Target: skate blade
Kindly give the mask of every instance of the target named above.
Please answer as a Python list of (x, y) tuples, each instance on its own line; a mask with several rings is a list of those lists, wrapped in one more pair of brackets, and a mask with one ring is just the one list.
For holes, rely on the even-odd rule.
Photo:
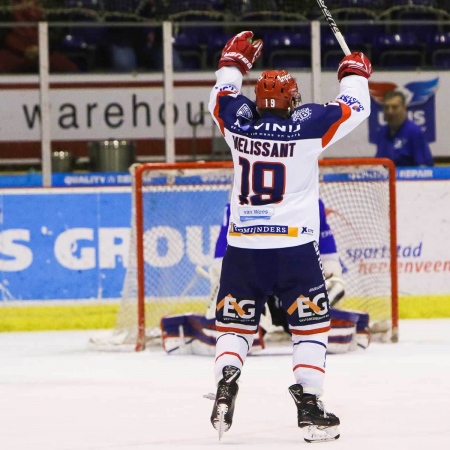
[(304, 429), (304, 440), (309, 443), (314, 443), (332, 441), (338, 439), (340, 436), (337, 426), (331, 427), (327, 427), (309, 426)]
[(218, 432), (218, 436), (220, 442), (224, 432), (228, 431), (230, 425), (225, 422), (225, 415), (228, 410), (227, 406), (223, 404), (219, 404), (217, 407), (217, 418), (214, 422), (214, 427)]

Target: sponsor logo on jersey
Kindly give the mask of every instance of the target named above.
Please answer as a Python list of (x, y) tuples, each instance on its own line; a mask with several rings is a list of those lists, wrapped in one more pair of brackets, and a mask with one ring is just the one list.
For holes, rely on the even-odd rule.
[(237, 226), (233, 223), (231, 223), (229, 233), (230, 236), (255, 235), (271, 236), (290, 237), (298, 237), (298, 227), (290, 227), (283, 225), (259, 225), (240, 227)]
[[(325, 292), (320, 292), (313, 297), (304, 297), (303, 295), (299, 295), (292, 305), (287, 310), (288, 314), (291, 315), (296, 311), (298, 311), (299, 319), (308, 320), (308, 318), (321, 317), (328, 314), (328, 299)], [(325, 280), (325, 276), (323, 272), (323, 267), (318, 244), (314, 241), (313, 243), (318, 262), (322, 271), (323, 280)], [(319, 289), (324, 286), (325, 282), (319, 286), (310, 289), (310, 292)]]
[(359, 102), (359, 100), (353, 97), (346, 95), (339, 95), (337, 99), (349, 106), (355, 111), (358, 112), (363, 111), (364, 109), (363, 105)]
[(234, 86), (230, 85), (226, 85), (219, 88), (220, 93), (221, 92), (225, 91), (230, 92), (234, 94), (238, 94), (239, 92)]
[(304, 226), (302, 226), (302, 229), (301, 234), (304, 234), (313, 235), (314, 232), (313, 229), (309, 229), (308, 227)]
[(309, 289), (309, 292), (313, 292), (324, 287), (324, 283), (320, 284), (320, 285)]
[(223, 308), (223, 316), (234, 319), (238, 318), (245, 319), (250, 319), (254, 318), (255, 314), (255, 300), (250, 300), (244, 299), (238, 300), (229, 294), (217, 303), (217, 312)]
[(248, 120), (250, 120), (254, 117), (250, 108), (247, 104), (243, 104), (238, 110), (236, 114), (238, 117), (240, 116)]
[(301, 127), (300, 128), (300, 124), (293, 125), (291, 124), (286, 125), (282, 124), (268, 122), (264, 122), (257, 125), (255, 125), (254, 128), (257, 131), (264, 132), (262, 131), (271, 132), (281, 132), (283, 133), (288, 132), (292, 133), (299, 132)]
[(294, 301), (287, 311), (289, 315), (294, 314), (297, 310), (299, 318), (303, 319), (315, 316), (325, 316), (328, 312), (328, 301), (326, 295), (322, 292), (313, 297), (305, 297), (301, 295)]
[(313, 243), (316, 255), (317, 256), (319, 265), (322, 272), (323, 279), (325, 280), (325, 275), (323, 267), (323, 264), (320, 256), (320, 252), (318, 244), (316, 241), (313, 241)]
[(274, 212), (274, 207), (239, 207), (239, 213), (241, 221), (247, 221), (259, 219), (269, 220), (273, 216)]
[(312, 109), (306, 107), (294, 111), (294, 112), (291, 117), (294, 122), (303, 122), (307, 120), (311, 117), (312, 113)]

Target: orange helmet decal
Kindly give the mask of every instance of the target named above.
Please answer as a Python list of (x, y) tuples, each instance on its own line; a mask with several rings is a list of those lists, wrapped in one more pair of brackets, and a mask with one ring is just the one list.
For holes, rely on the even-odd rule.
[(282, 70), (266, 70), (261, 75), (257, 82), (255, 89), (256, 99), (256, 107), (262, 109), (282, 109), (286, 110), (291, 108), (293, 99), (297, 103), (299, 99), (298, 87), (296, 82), (289, 72)]

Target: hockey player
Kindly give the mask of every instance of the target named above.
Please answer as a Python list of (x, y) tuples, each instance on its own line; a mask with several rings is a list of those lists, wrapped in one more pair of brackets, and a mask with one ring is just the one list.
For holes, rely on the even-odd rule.
[(342, 60), (338, 67), (339, 96), (327, 104), (306, 104), (302, 106), (297, 84), (287, 71), (265, 70), (258, 80), (255, 89), (256, 103), (241, 94), (242, 80), (262, 52), (262, 40), (252, 41), (253, 33), (246, 31), (238, 34), (225, 45), (218, 65), (217, 80), (210, 97), (209, 110), (232, 152), (235, 172), (230, 212), (230, 227), (227, 238), (228, 244), (223, 261), (216, 310), (216, 328), (219, 333), (216, 344), (215, 375), (218, 385), (211, 420), (220, 437), (231, 427), (238, 388), (238, 380), (268, 295), (277, 295), (286, 312), (293, 343), (293, 372), (296, 383), (289, 388), (297, 408), (298, 426), (306, 430), (304, 437), (307, 442), (337, 440), (339, 420), (334, 414), (326, 412), (320, 400), (324, 380), (328, 330), (330, 326), (328, 297), (317, 242), (319, 238), (318, 159), (322, 151), (347, 134), (368, 117), (370, 110), (368, 79), (372, 72), (370, 61), (361, 53), (353, 53)]

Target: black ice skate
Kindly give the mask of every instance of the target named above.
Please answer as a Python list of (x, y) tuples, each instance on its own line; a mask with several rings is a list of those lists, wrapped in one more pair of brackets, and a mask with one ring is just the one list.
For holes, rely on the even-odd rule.
[(305, 441), (311, 443), (329, 441), (338, 439), (340, 435), (337, 427), (340, 423), (339, 418), (333, 414), (326, 411), (322, 403), (313, 395), (303, 394), (303, 387), (297, 383), (289, 387), (289, 392), (297, 405), (298, 427), (304, 428), (304, 437)]
[(224, 432), (231, 428), (235, 402), (239, 388), (237, 382), (236, 382), (241, 373), (240, 369), (230, 365), (226, 365), (222, 370), (223, 378), (219, 381), (214, 405), (211, 416), (211, 423), (218, 432), (220, 440)]

